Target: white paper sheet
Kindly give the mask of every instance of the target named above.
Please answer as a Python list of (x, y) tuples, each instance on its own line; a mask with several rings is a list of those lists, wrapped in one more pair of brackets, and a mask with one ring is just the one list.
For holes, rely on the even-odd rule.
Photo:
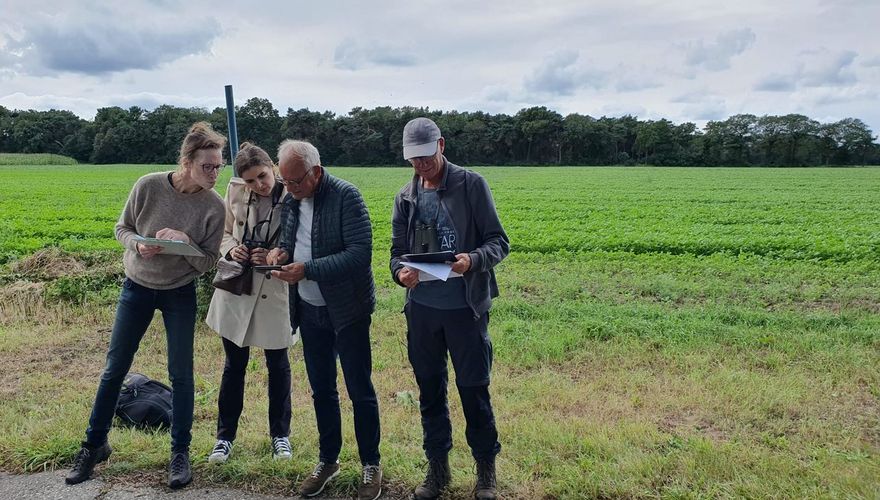
[(461, 277), (461, 274), (452, 271), (451, 264), (439, 263), (425, 263), (405, 262), (404, 266), (414, 269), (419, 270), (419, 281), (427, 281), (440, 280), (445, 282), (448, 278)]

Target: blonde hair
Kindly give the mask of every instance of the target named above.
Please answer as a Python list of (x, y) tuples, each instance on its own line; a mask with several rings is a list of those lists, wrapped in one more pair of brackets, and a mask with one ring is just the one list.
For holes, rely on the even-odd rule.
[(239, 151), (234, 160), (234, 169), (237, 176), (241, 177), (243, 173), (251, 168), (259, 166), (266, 166), (270, 168), (277, 177), (277, 168), (266, 151), (259, 147), (249, 142), (245, 142), (241, 144)]
[(226, 137), (214, 131), (208, 122), (202, 121), (193, 124), (189, 130), (181, 145), (178, 161), (178, 172), (183, 168), (185, 162), (194, 160), (195, 156), (199, 150), (212, 149), (223, 149), (227, 141)]

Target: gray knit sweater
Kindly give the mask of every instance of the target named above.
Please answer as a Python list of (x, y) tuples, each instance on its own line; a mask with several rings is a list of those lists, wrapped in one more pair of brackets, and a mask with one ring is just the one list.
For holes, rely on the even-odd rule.
[[(168, 179), (169, 172), (146, 174), (138, 180), (130, 193), (126, 204), (115, 229), (116, 238), (124, 247), (124, 266), (126, 276), (133, 281), (148, 288), (163, 290), (177, 288), (186, 284), (212, 268), (219, 258), (219, 249), (224, 229), (225, 209), (223, 200), (213, 189), (184, 194), (175, 190)], [(166, 227), (184, 232), (190, 237), (192, 245), (199, 248), (206, 256), (200, 257), (158, 254), (149, 259), (142, 258), (137, 251), (135, 236), (155, 237), (156, 232)]]

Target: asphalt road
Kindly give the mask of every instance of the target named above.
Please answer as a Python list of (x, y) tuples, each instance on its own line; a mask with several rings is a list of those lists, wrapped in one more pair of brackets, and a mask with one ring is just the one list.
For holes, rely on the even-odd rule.
[[(298, 496), (284, 497), (263, 495), (231, 489), (201, 487), (195, 484), (176, 491), (151, 485), (112, 483), (96, 478), (74, 486), (67, 486), (64, 481), (66, 470), (20, 475), (12, 475), (0, 472), (0, 499), (9, 500), (143, 500), (151, 499), (164, 500), (276, 500), (298, 498)], [(319, 500), (344, 500), (323, 496), (315, 497)]]

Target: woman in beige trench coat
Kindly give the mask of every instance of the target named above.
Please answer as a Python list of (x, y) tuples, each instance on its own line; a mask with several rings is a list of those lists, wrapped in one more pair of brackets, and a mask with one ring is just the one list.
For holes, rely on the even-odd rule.
[[(291, 376), (287, 349), (299, 340), (290, 327), (288, 307), (288, 285), (281, 280), (271, 279), (269, 274), (254, 272), (251, 293), (238, 295), (219, 289), (215, 290), (205, 322), (221, 336), (226, 357), (218, 401), (217, 441), (208, 459), (211, 463), (226, 462), (231, 452), (243, 406), (245, 373), (248, 363), (250, 346), (264, 349), (268, 371), (269, 423), (274, 459), (290, 459), (291, 450), (288, 438), (291, 415)], [(233, 165), (239, 178), (232, 178), (227, 189), (225, 230), (220, 250), (221, 259), (217, 266), (264, 265), (266, 254), (277, 242), (281, 216), (281, 200), (286, 193), (277, 179), (276, 169), (268, 154), (260, 148), (249, 143), (243, 143)]]

